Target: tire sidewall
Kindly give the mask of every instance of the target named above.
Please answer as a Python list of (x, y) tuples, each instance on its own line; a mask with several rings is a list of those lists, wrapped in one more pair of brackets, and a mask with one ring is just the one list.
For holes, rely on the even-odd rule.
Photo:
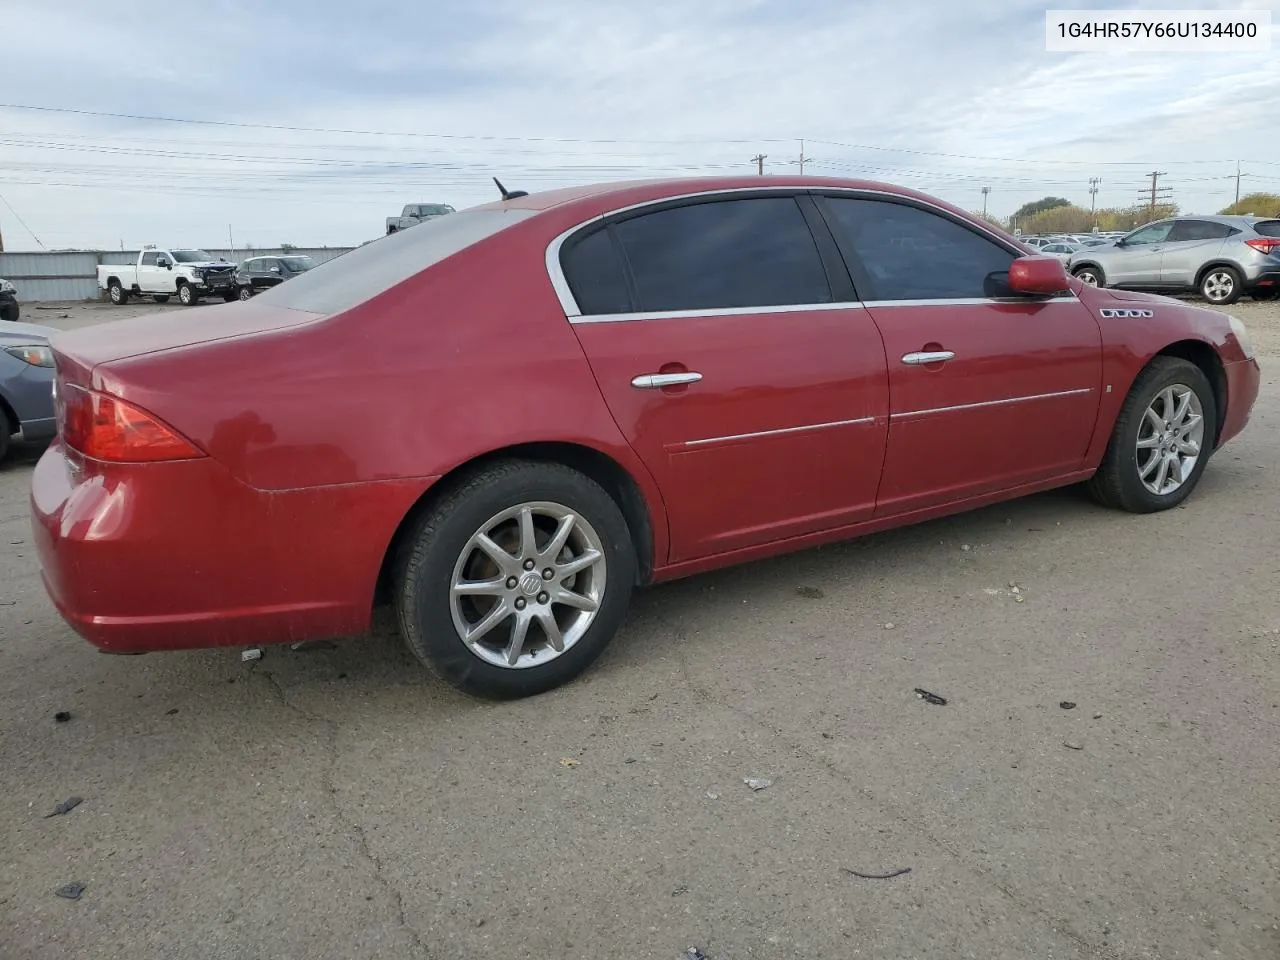
[[(1126, 497), (1138, 503), (1144, 512), (1156, 512), (1177, 506), (1191, 494), (1197, 486), (1211, 456), (1216, 442), (1217, 424), (1216, 398), (1209, 380), (1199, 368), (1187, 361), (1161, 368), (1160, 372), (1141, 377), (1126, 402), (1121, 427), (1114, 438), (1119, 456), (1116, 464)], [(1148, 490), (1139, 477), (1136, 444), (1145, 411), (1162, 389), (1177, 383), (1192, 387), (1201, 403), (1205, 424), (1201, 454), (1191, 475), (1177, 490), (1165, 495), (1157, 495)]]
[[(517, 472), (502, 473), (447, 509), (427, 515), (407, 543), (412, 555), (403, 567), (396, 601), (402, 629), (410, 649), (447, 681), (469, 693), (488, 698), (503, 699), (535, 695), (564, 684), (584, 671), (603, 651), (617, 630), (627, 609), (635, 575), (635, 555), (626, 521), (610, 496), (592, 480), (569, 469), (550, 464), (528, 463)], [(588, 521), (600, 537), (605, 552), (606, 584), (600, 608), (588, 631), (570, 649), (542, 666), (514, 670), (491, 665), (473, 654), (458, 635), (452, 620), (450, 591), (454, 567), (466, 543), (491, 517), (518, 503), (548, 501), (562, 504)]]

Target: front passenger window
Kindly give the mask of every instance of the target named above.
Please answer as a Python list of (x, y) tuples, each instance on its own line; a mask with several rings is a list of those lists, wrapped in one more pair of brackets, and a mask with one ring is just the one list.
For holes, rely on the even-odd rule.
[(1130, 246), (1163, 242), (1168, 238), (1174, 222), (1170, 221), (1151, 225), (1143, 228), (1129, 235), (1124, 242), (1126, 246)]

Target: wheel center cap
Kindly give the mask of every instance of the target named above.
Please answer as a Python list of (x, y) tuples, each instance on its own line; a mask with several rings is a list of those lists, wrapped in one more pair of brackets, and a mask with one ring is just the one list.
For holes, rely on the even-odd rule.
[(520, 579), (519, 584), (519, 588), (522, 594), (530, 597), (534, 596), (540, 591), (542, 584), (542, 578), (538, 573), (530, 571), (525, 573)]

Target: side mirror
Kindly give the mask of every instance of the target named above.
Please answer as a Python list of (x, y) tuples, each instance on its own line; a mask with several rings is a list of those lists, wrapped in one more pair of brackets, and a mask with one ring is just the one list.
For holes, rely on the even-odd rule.
[(170, 264), (167, 258), (159, 257), (156, 262), (157, 267), (167, 268), (166, 269), (170, 268)]
[(1016, 294), (1036, 296), (1050, 296), (1070, 290), (1067, 274), (1063, 263), (1054, 256), (1029, 256), (1014, 260), (1009, 268), (1007, 285)]

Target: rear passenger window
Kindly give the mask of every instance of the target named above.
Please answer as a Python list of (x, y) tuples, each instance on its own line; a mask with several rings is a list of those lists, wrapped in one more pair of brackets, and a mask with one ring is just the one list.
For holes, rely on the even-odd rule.
[(157, 265), (158, 259), (158, 254), (153, 252), (143, 253), (140, 263), (143, 266), (153, 266)]
[(1175, 224), (1168, 237), (1169, 242), (1217, 239), (1223, 239), (1238, 231), (1228, 225), (1209, 221), (1187, 220), (1179, 220)]
[(1272, 237), (1280, 237), (1280, 220), (1268, 220), (1254, 223), (1253, 230), (1261, 236)]
[(843, 249), (860, 264), (864, 277), (859, 292), (864, 300), (921, 300), (982, 298), (1003, 295), (1002, 285), (1015, 254), (972, 230), (942, 216), (909, 205), (877, 200), (827, 197), (824, 202), (831, 215), (831, 224)]
[(589, 315), (624, 313), (632, 309), (621, 262), (617, 256), (607, 229), (598, 230), (566, 246), (561, 263), (566, 280), (582, 314)]
[(644, 311), (695, 310), (800, 305), (831, 302), (832, 296), (818, 249), (797, 202), (789, 197), (726, 200), (697, 203), (644, 214), (617, 223), (614, 228), (625, 252), (638, 295), (637, 309)]

